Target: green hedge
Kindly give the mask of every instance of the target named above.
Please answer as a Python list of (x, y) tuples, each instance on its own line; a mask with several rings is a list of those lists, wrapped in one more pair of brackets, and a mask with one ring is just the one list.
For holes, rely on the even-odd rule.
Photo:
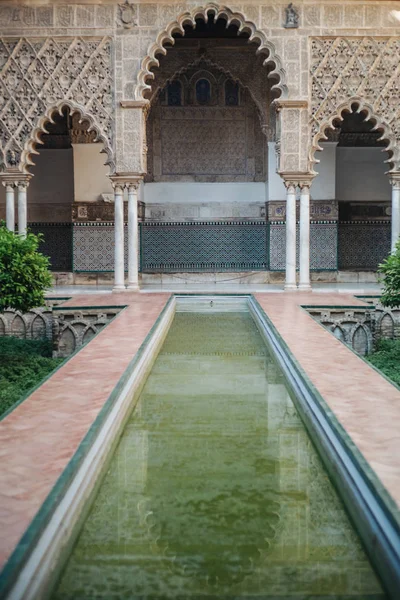
[(64, 360), (51, 358), (52, 349), (49, 341), (41, 341), (25, 340), (12, 337), (0, 337), (0, 416), (28, 393), (31, 388), (37, 385), (53, 370)]
[(367, 356), (366, 359), (382, 372), (395, 383), (400, 386), (400, 340), (382, 339), (378, 342), (376, 351)]

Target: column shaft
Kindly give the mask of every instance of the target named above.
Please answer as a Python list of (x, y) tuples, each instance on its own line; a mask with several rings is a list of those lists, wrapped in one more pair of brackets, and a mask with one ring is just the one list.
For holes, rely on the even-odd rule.
[(15, 194), (14, 185), (10, 184), (6, 184), (6, 224), (7, 228), (11, 231), (15, 231)]
[(25, 237), (27, 229), (27, 183), (18, 183), (18, 231), (19, 235)]
[(124, 279), (124, 217), (123, 194), (123, 188), (120, 186), (115, 186), (114, 191), (115, 213), (115, 220), (114, 224), (115, 234), (115, 245), (114, 256), (115, 260), (114, 275), (114, 286), (113, 291), (121, 291), (125, 290)]
[(310, 190), (308, 185), (301, 185), (300, 206), (300, 237), (299, 276), (299, 290), (311, 290), (310, 279)]
[(287, 189), (286, 196), (286, 267), (285, 290), (296, 290), (296, 186), (290, 183), (286, 185)]
[(391, 211), (392, 215), (391, 220), (391, 248), (392, 254), (395, 250), (395, 247), (400, 235), (400, 180), (391, 180), (392, 186), (392, 207)]
[(138, 214), (137, 191), (137, 185), (130, 185), (128, 189), (128, 287), (129, 290), (139, 290), (138, 257)]

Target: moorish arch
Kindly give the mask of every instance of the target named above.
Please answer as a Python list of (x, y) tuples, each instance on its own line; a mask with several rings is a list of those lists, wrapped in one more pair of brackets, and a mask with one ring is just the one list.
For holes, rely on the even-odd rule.
[(366, 111), (368, 119), (373, 119), (376, 123), (376, 128), (383, 131), (384, 138), (388, 140), (387, 150), (390, 154), (391, 171), (400, 172), (400, 130), (399, 126), (400, 110), (398, 98), (400, 79), (400, 64), (398, 60), (400, 49), (400, 38), (387, 36), (377, 39), (373, 37), (337, 37), (311, 38), (311, 102), (310, 109), (311, 147), (310, 154), (311, 168), (313, 163), (314, 152), (318, 149), (318, 141), (323, 138), (324, 130), (331, 125), (335, 118), (341, 118), (341, 113), (355, 103), (360, 111)]
[(258, 110), (261, 125), (265, 125), (265, 114), (269, 107), (264, 104), (262, 95), (251, 85), (251, 81), (244, 76), (244, 74), (237, 69), (234, 64), (224, 64), (220, 61), (216, 61), (204, 56), (201, 56), (188, 64), (183, 65), (177, 70), (168, 70), (165, 64), (163, 69), (158, 71), (153, 81), (156, 85), (151, 87), (152, 93), (149, 99), (150, 104), (154, 103), (162, 90), (166, 86), (171, 82), (185, 76), (187, 72), (195, 68), (215, 71), (219, 73), (227, 79), (237, 83), (243, 88), (247, 89)]
[(107, 155), (107, 163), (113, 168), (113, 142), (112, 138), (113, 118), (111, 55), (111, 41), (109, 37), (85, 39), (81, 37), (67, 38), (23, 38), (18, 40), (6, 38), (0, 39), (0, 81), (2, 85), (0, 96), (0, 119), (2, 124), (0, 138), (0, 151), (4, 170), (17, 167), (20, 171), (25, 172), (38, 134), (45, 131), (44, 126), (47, 121), (51, 121), (52, 112), (66, 106), (82, 115), (98, 133), (98, 137), (103, 141)]
[(391, 126), (386, 123), (384, 119), (375, 112), (373, 107), (360, 97), (353, 97), (348, 100), (333, 110), (329, 117), (324, 115), (324, 119), (319, 122), (314, 119), (311, 125), (312, 137), (309, 158), (310, 171), (315, 173), (314, 169), (314, 165), (321, 162), (316, 158), (315, 153), (324, 149), (320, 145), (321, 141), (329, 139), (326, 134), (327, 130), (335, 130), (334, 123), (343, 121), (344, 115), (347, 113), (356, 112), (363, 115), (365, 122), (371, 121), (374, 124), (373, 131), (377, 131), (382, 134), (378, 141), (384, 141), (386, 146), (381, 150), (388, 152), (388, 157), (384, 162), (389, 164), (390, 169), (389, 172), (395, 172), (400, 170), (400, 145)]
[(224, 18), (227, 27), (234, 24), (238, 29), (238, 34), (247, 33), (249, 37), (248, 41), (258, 44), (257, 53), (266, 54), (264, 65), (271, 65), (272, 69), (268, 76), (272, 79), (279, 79), (272, 87), (280, 91), (282, 98), (286, 98), (288, 94), (286, 75), (281, 58), (277, 54), (274, 44), (268, 39), (264, 32), (260, 31), (254, 23), (245, 19), (242, 13), (233, 11), (225, 6), (219, 6), (213, 3), (209, 3), (203, 7), (198, 7), (182, 13), (164, 29), (158, 33), (156, 40), (150, 46), (146, 55), (141, 62), (141, 67), (137, 76), (137, 83), (135, 93), (136, 100), (144, 100), (147, 92), (152, 90), (147, 80), (155, 79), (153, 69), (159, 67), (159, 60), (156, 55), (167, 55), (166, 44), (175, 44), (174, 34), (185, 35), (185, 26), (196, 27), (196, 19), (201, 19), (207, 23), (211, 14), (216, 21)]
[(103, 163), (109, 167), (111, 173), (114, 169), (114, 155), (111, 140), (105, 133), (95, 117), (84, 108), (75, 102), (68, 100), (60, 100), (56, 105), (50, 106), (42, 116), (38, 118), (36, 125), (27, 139), (24, 146), (21, 157), (20, 167), (23, 172), (29, 172), (27, 169), (35, 164), (32, 160), (32, 155), (39, 154), (37, 146), (43, 144), (42, 136), (48, 134), (46, 127), (49, 123), (54, 124), (54, 116), (57, 114), (62, 117), (66, 108), (71, 116), (78, 115), (79, 119), (78, 123), (81, 124), (85, 122), (87, 124), (85, 128), (88, 133), (94, 132), (95, 136), (93, 142), (101, 142), (103, 146), (101, 152), (106, 154), (107, 158)]

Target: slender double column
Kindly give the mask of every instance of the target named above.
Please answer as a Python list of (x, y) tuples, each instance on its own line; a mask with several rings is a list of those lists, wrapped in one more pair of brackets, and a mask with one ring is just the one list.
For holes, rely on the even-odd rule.
[(399, 239), (400, 235), (400, 173), (395, 174), (397, 175), (391, 177), (392, 192), (391, 223), (391, 249), (392, 253), (395, 252), (395, 246)]
[[(113, 291), (119, 292), (124, 291), (139, 291), (139, 255), (138, 232), (138, 190), (140, 182), (140, 177), (131, 175), (133, 176), (115, 176), (111, 177), (112, 183), (114, 190), (115, 216), (115, 256), (114, 279), (114, 286)], [(128, 284), (125, 288), (124, 234), (124, 191), (127, 190), (128, 200)]]
[(289, 291), (296, 290), (296, 183), (289, 181), (285, 181), (286, 193), (286, 263), (285, 290)]
[(299, 282), (298, 289), (304, 291), (311, 291), (310, 276), (310, 188), (313, 177), (312, 173), (297, 173), (293, 179), (289, 174), (282, 175), (286, 189), (286, 263), (285, 284), (284, 289), (288, 291), (292, 291), (297, 289), (296, 276), (296, 231), (297, 227), (296, 206), (296, 193), (298, 188), (300, 188), (300, 211), (299, 244)]
[(17, 190), (18, 224), (18, 234), (24, 237), (26, 236), (27, 228), (27, 190), (29, 183), (30, 175), (17, 172), (6, 172), (0, 176), (2, 184), (6, 187), (6, 226), (11, 231), (15, 231), (16, 214), (15, 205), (15, 190)]

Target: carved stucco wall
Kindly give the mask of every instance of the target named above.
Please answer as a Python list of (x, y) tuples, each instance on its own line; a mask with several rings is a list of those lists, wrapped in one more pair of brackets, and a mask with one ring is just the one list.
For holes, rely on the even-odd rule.
[(360, 109), (364, 109), (382, 131), (382, 135), (387, 142), (387, 148), (392, 155), (390, 161), (396, 170), (400, 170), (400, 106), (399, 102), (400, 86), (400, 37), (331, 37), (327, 38), (310, 38), (311, 52), (311, 126), (312, 146), (310, 152), (310, 167), (315, 161), (314, 154), (325, 129), (332, 124), (333, 120), (341, 116), (342, 111), (350, 108), (353, 103), (357, 103)]
[(86, 118), (103, 143), (108, 156), (108, 163), (112, 166), (113, 161), (112, 142), (113, 110), (112, 95), (113, 91), (111, 67), (111, 43), (108, 38), (86, 39), (76, 37), (72, 38), (21, 38), (16, 40), (8, 38), (0, 39), (0, 146), (3, 168), (31, 164), (30, 155), (38, 138), (38, 134), (45, 131), (45, 124), (49, 120), (54, 109), (68, 106)]
[(237, 107), (154, 107), (153, 116), (149, 125), (152, 129), (153, 136), (149, 136), (149, 152), (152, 159), (148, 161), (149, 171), (149, 181), (265, 181), (264, 156), (265, 137), (262, 136), (254, 105)]
[[(226, 106), (224, 91), (227, 75), (209, 61), (201, 60), (180, 73), (179, 78), (182, 88), (183, 106), (168, 106), (162, 94), (155, 96), (147, 123), (148, 167), (147, 181), (200, 181), (207, 182), (248, 181), (266, 181), (265, 159), (266, 139), (261, 130), (260, 120), (266, 117), (264, 111), (262, 117), (256, 106), (249, 91), (239, 85), (239, 106)], [(204, 77), (212, 82), (213, 97), (209, 106), (195, 105), (194, 90), (194, 82), (200, 77)], [(169, 79), (168, 73), (192, 58), (193, 52), (173, 52), (173, 61), (167, 62), (169, 68), (162, 70), (162, 81)], [(267, 106), (268, 90), (268, 83), (265, 79), (265, 87), (259, 86), (260, 104)], [(233, 52), (232, 58), (225, 57), (225, 62), (234, 66), (236, 57), (240, 63), (241, 52)], [(159, 90), (159, 79), (155, 78), (154, 89)]]
[[(154, 44), (160, 44), (161, 39), (171, 24), (176, 22), (187, 11), (193, 16), (193, 3), (184, 1), (177, 4), (138, 3), (132, 5), (132, 22), (130, 28), (124, 28), (118, 4), (97, 4), (84, 0), (75, 4), (54, 2), (44, 5), (42, 0), (30, 0), (29, 4), (6, 0), (0, 4), (0, 36), (16, 39), (22, 37), (44, 40), (49, 37), (71, 42), (79, 36), (85, 39), (94, 36), (98, 39), (108, 36), (112, 41), (113, 51), (111, 61), (114, 66), (114, 81), (112, 88), (114, 99), (116, 162), (118, 171), (140, 171), (144, 164), (142, 146), (145, 141), (143, 110), (120, 108), (119, 101), (137, 99), (139, 73), (154, 51)], [(393, 2), (382, 2), (378, 0), (349, 0), (345, 3), (328, 1), (314, 2), (299, 0), (295, 3), (299, 13), (300, 28), (296, 30), (286, 30), (282, 27), (286, 2), (278, 3), (274, 0), (261, 0), (253, 3), (231, 6), (230, 15), (241, 26), (247, 27), (256, 42), (262, 41), (270, 45), (268, 49), (276, 58), (286, 77), (287, 95), (289, 99), (312, 100), (309, 93), (310, 71), (310, 37), (327, 36), (332, 39), (336, 37), (365, 36), (377, 38), (400, 36), (400, 24), (395, 15), (397, 4)], [(280, 126), (285, 137), (281, 143), (282, 169), (294, 168), (304, 170), (310, 168), (311, 160), (306, 156), (311, 146), (311, 124), (308, 109), (298, 109), (296, 117), (290, 117), (285, 123), (287, 109), (283, 109)], [(296, 151), (289, 143), (294, 133), (300, 141), (300, 152), (295, 160)], [(216, 11), (228, 12), (224, 7), (213, 5)], [(256, 39), (256, 32), (262, 33), (263, 40)], [(210, 5), (203, 5), (202, 12)]]

